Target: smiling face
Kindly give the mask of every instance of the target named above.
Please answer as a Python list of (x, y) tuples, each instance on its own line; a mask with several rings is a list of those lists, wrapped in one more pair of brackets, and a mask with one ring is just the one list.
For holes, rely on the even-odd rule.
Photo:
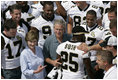
[(36, 45), (37, 45), (37, 39), (32, 39), (34, 40), (29, 41), (31, 40), (27, 41), (28, 47), (32, 50), (34, 50)]
[(49, 19), (53, 17), (54, 13), (54, 9), (53, 5), (49, 5), (47, 3), (43, 9), (44, 10), (44, 14), (48, 19), (49, 17)]
[(94, 15), (88, 14), (86, 16), (86, 20), (87, 24), (89, 27), (93, 27), (95, 25), (96, 21), (96, 17)]
[(12, 17), (12, 19), (18, 22), (21, 18), (21, 10), (15, 9), (14, 8), (13, 12), (10, 13)]
[(64, 27), (60, 24), (56, 24), (54, 28), (54, 31), (57, 38), (59, 38), (63, 37), (64, 29)]

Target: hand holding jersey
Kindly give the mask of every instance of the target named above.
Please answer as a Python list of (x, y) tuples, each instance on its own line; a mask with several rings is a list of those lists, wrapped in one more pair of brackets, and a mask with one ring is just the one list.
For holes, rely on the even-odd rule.
[(57, 67), (62, 64), (58, 61), (61, 59), (55, 59), (57, 60), (53, 60), (53, 66)]
[(80, 50), (84, 51), (86, 54), (90, 49), (87, 45), (86, 43), (81, 43), (83, 44), (80, 44), (77, 48)]

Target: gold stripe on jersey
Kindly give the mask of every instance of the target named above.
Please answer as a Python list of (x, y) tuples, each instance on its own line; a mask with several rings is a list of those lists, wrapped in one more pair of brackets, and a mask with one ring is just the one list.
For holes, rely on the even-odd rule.
[(89, 34), (86, 32), (81, 32), (79, 33), (73, 33), (73, 35), (78, 35), (85, 34)]

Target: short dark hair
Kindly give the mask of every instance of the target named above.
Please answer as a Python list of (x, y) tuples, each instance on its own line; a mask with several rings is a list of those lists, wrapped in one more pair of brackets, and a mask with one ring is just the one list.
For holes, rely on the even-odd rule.
[(3, 26), (4, 28), (5, 29), (9, 31), (11, 29), (16, 29), (17, 28), (17, 24), (14, 20), (10, 19), (7, 19), (4, 24)]
[(86, 15), (91, 14), (89, 15), (94, 15), (96, 19), (97, 17), (97, 15), (95, 11), (93, 10), (89, 10)]
[(52, 5), (54, 8), (54, 5), (52, 1), (44, 1), (43, 7), (44, 9), (46, 5)]
[(101, 60), (104, 61), (106, 61), (110, 64), (112, 64), (113, 57), (113, 53), (111, 51), (107, 50), (101, 50), (97, 51), (97, 54), (95, 55), (100, 56), (101, 56)]
[(13, 4), (9, 9), (12, 14), (14, 10), (14, 9), (21, 10), (22, 9), (20, 5), (16, 4)]
[(78, 42), (85, 42), (86, 36), (85, 38), (85, 34), (81, 34), (79, 35), (73, 35), (73, 39), (74, 39)]

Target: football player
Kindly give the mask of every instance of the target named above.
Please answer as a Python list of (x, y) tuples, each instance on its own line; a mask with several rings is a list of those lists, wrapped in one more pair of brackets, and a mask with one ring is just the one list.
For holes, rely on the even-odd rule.
[(32, 21), (31, 25), (32, 27), (36, 27), (39, 31), (39, 36), (38, 47), (39, 45), (42, 49), (43, 48), (43, 44), (44, 44), (46, 38), (54, 33), (53, 30), (54, 32), (53, 27), (54, 21), (57, 19), (64, 19), (62, 17), (55, 14), (54, 13), (54, 7), (53, 2), (49, 1), (48, 1), (44, 2), (43, 10), (45, 11), (37, 18), (33, 20)]
[(11, 19), (7, 20), (6, 20), (4, 24), (4, 30), (1, 35), (1, 63), (2, 73), (2, 77), (6, 79), (20, 79), (21, 77), (20, 62), (20, 54), (23, 48), (24, 47), (26, 46), (24, 42), (24, 40), (21, 35), (20, 36), (17, 32), (17, 23)]
[(27, 22), (22, 19), (21, 18), (21, 10), (22, 10), (20, 6), (16, 4), (15, 4), (10, 7), (10, 11), (11, 19), (17, 22), (17, 32), (19, 33), (25, 38), (26, 33), (30, 30), (30, 26)]
[(83, 79), (85, 75), (84, 66), (85, 65), (87, 69), (88, 73), (88, 74), (92, 79), (93, 77), (92, 71), (91, 68), (92, 70), (90, 63), (90, 59), (88, 54), (84, 55), (83, 54), (84, 52), (80, 50), (77, 49), (77, 46), (81, 44), (83, 42), (85, 42), (85, 33), (89, 33), (87, 32), (86, 32), (84, 28), (80, 26), (76, 27), (74, 27), (72, 31), (73, 35), (73, 36), (72, 40), (68, 41), (67, 41), (63, 43), (58, 46), (56, 51), (60, 57), (62, 62), (62, 66), (61, 64), (62, 70), (62, 79)]
[[(87, 25), (82, 25), (85, 29), (85, 30), (89, 32), (90, 33), (85, 35), (86, 37), (86, 43), (88, 46), (92, 46), (101, 42), (107, 37), (112, 35), (110, 31), (109, 30), (105, 30), (102, 26), (100, 26), (96, 23), (97, 19), (97, 15), (95, 11), (93, 10), (89, 10), (86, 15), (86, 19)], [(92, 51), (88, 51), (90, 52), (90, 56), (92, 63), (91, 63), (93, 66), (93, 68), (96, 64), (96, 51), (94, 50), (90, 50)], [(81, 47), (84, 48), (85, 48), (85, 46)], [(102, 74), (102, 76), (101, 79), (103, 76)]]
[[(101, 23), (101, 16), (100, 12), (99, 7), (95, 6), (96, 5), (91, 5), (87, 3), (85, 2), (87, 1), (75, 1), (75, 2), (77, 6), (75, 6), (68, 11), (68, 15), (73, 19), (73, 26), (84, 25), (86, 25), (86, 15), (87, 11), (91, 10), (95, 10), (97, 14), (97, 21), (99, 22), (100, 21)], [(101, 25), (100, 22), (99, 24)]]

